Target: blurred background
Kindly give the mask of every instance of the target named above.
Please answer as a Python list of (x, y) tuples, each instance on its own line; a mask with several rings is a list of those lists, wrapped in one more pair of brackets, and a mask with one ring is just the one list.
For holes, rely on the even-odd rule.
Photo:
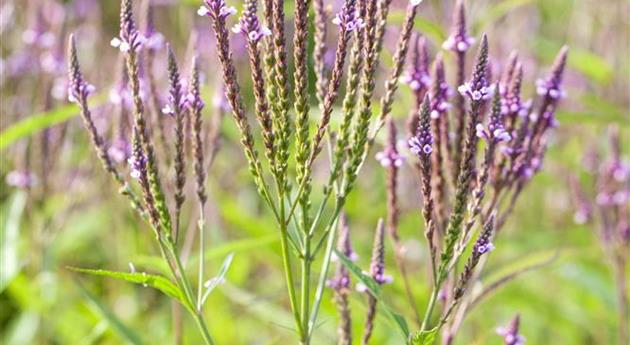
[[(98, 162), (75, 107), (67, 102), (65, 43), (69, 32), (76, 33), (83, 72), (98, 91), (92, 99), (97, 127), (113, 142), (119, 110), (112, 92), (120, 79), (122, 63), (110, 40), (118, 35), (118, 0), (0, 0), (0, 213), (1, 217), (0, 338), (3, 344), (69, 344), (172, 343), (171, 302), (154, 290), (117, 281), (79, 275), (66, 269), (71, 266), (127, 271), (130, 262), (138, 269), (155, 266), (159, 255), (149, 228), (134, 215)], [(544, 75), (562, 44), (571, 46), (564, 87), (568, 97), (563, 100), (558, 115), (559, 124), (541, 173), (535, 177), (500, 236), (484, 273), (489, 278), (558, 255), (553, 263), (522, 276), (497, 291), (467, 317), (456, 344), (502, 344), (494, 329), (507, 323), (516, 312), (521, 314), (521, 329), (529, 344), (616, 344), (617, 304), (612, 271), (591, 224), (575, 224), (568, 176), (574, 174), (587, 186), (593, 181), (584, 165), (584, 155), (607, 144), (606, 128), (613, 122), (619, 126), (626, 158), (630, 147), (630, 2), (614, 0), (467, 0), (469, 27), (475, 37), (488, 33), (493, 66), (503, 67), (511, 50), (517, 49), (525, 70), (524, 94), (534, 96), (536, 79)], [(220, 103), (217, 63), (209, 20), (195, 15), (201, 0), (155, 0), (155, 28), (173, 45), (182, 65), (188, 65), (192, 43), (199, 48), (204, 76), (205, 122), (221, 124), (221, 146), (208, 176), (209, 204), (207, 218), (210, 237), (207, 255), (209, 272), (217, 272), (226, 254), (236, 253), (225, 284), (209, 297), (206, 310), (210, 330), (220, 344), (285, 344), (294, 342), (291, 314), (286, 302), (277, 231), (271, 214), (259, 199), (248, 172), (232, 118), (216, 121), (220, 112), (211, 105)], [(373, 230), (379, 217), (385, 217), (384, 169), (370, 157), (346, 208), (359, 265), (368, 268)], [(408, 266), (418, 304), (426, 305), (430, 288), (420, 206), (420, 195), (414, 168), (402, 167), (400, 232), (408, 252)], [(435, 55), (450, 31), (452, 1), (424, 0), (415, 28), (429, 39), (431, 56)], [(388, 69), (407, 1), (394, 0), (381, 69)], [(384, 289), (384, 299), (411, 320), (402, 285), (388, 247), (388, 268), (396, 279)], [(335, 342), (336, 312), (329, 293), (324, 299), (317, 345)], [(373, 344), (400, 344), (400, 340), (384, 315), (378, 315)], [(242, 41), (234, 37), (235, 56), (245, 95), (250, 94), (249, 71)], [(401, 130), (413, 100), (409, 88), (402, 85), (393, 112)], [(165, 100), (167, 90), (166, 50), (159, 49), (154, 69)], [(353, 294), (352, 303), (356, 331), (361, 329), (366, 306), (364, 296)], [(201, 343), (191, 320), (184, 316), (184, 343)], [(193, 230), (196, 208), (189, 202), (184, 211)], [(286, 1), (287, 21), (292, 21), (292, 2)], [(449, 81), (452, 77), (450, 55), (446, 53)], [(341, 1), (328, 0), (334, 14)], [(241, 9), (241, 1), (228, 0), (229, 4)], [(337, 32), (330, 30), (328, 39), (333, 43)], [(292, 25), (287, 25), (287, 35), (292, 37)]]

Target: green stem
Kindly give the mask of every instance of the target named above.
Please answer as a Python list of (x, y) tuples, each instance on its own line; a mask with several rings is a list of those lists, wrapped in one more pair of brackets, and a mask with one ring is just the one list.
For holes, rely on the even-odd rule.
[(201, 310), (194, 310), (195, 302), (193, 291), (185, 274), (185, 270), (172, 242), (167, 240), (165, 245), (175, 262), (179, 274), (176, 272), (172, 272), (177, 278), (179, 275), (179, 280), (181, 287), (184, 291), (187, 302), (192, 309), (191, 313), (197, 326), (201, 332), (205, 343), (208, 345), (216, 345), (210, 334), (205, 323)]
[(319, 278), (312, 310), (309, 321), (309, 329), (313, 329), (315, 324), (323, 296), (324, 291), (326, 284), (326, 279), (331, 260), (331, 258), (334, 246), (337, 229), (337, 221), (345, 200), (344, 198), (338, 198), (336, 207), (332, 217), (327, 227), (327, 245), (323, 260), (322, 267)]
[(293, 275), (291, 267), (289, 250), (288, 245), (288, 235), (287, 224), (284, 220), (284, 216), (285, 210), (283, 197), (280, 197), (281, 202), (280, 207), (280, 215), (281, 223), (280, 221), (281, 239), (281, 247), (284, 271), (285, 271), (285, 278), (289, 295), (290, 303), (300, 339), (303, 339), (304, 335), (304, 330), (302, 327), (301, 317), (297, 305), (297, 301), (294, 284), (293, 283)]
[(311, 330), (309, 326), (307, 315), (309, 314), (310, 290), (310, 272), (311, 268), (310, 249), (310, 236), (307, 236), (305, 243), (305, 247), (304, 254), (302, 258), (302, 269), (301, 292), (301, 306), (302, 324), (302, 328), (304, 331), (304, 337), (301, 341), (306, 345), (309, 343), (310, 334)]
[(204, 231), (205, 223), (204, 208), (202, 203), (200, 203), (200, 216), (198, 225), (199, 233), (199, 265), (198, 280), (197, 303), (197, 310), (199, 313), (202, 309), (202, 305), (204, 270), (204, 265), (205, 257), (204, 259), (205, 240)]
[(428, 322), (429, 322), (438, 297), (440, 286), (436, 285), (433, 290), (425, 313), (421, 327), (421, 331), (425, 331), (427, 328)]

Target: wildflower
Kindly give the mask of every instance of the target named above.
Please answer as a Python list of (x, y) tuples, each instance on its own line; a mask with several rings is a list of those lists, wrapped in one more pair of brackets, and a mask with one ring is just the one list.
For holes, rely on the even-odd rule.
[(135, 151), (133, 155), (128, 159), (128, 163), (131, 169), (130, 176), (135, 179), (140, 179), (143, 173), (146, 169), (147, 158), (143, 155), (137, 155)]
[(379, 161), (380, 164), (384, 167), (388, 167), (392, 166), (399, 167), (403, 164), (406, 159), (406, 157), (400, 154), (396, 148), (388, 147), (383, 150), (384, 151), (379, 152), (375, 155), (375, 159)]
[[(342, 214), (340, 218), (338, 241), (337, 248), (342, 254), (352, 261), (356, 261), (358, 259), (358, 255), (354, 251), (351, 244), (349, 228), (346, 215)], [(339, 262), (336, 275), (331, 279), (327, 280), (326, 285), (338, 293), (346, 293), (349, 291), (351, 282), (349, 273), (346, 267), (341, 263)], [(331, 258), (336, 261), (338, 260), (337, 256), (335, 255)]]
[(233, 7), (227, 7), (224, 0), (204, 0), (205, 6), (201, 6), (196, 13), (200, 16), (207, 16), (212, 18), (216, 20), (219, 19), (224, 19), (230, 15), (237, 13), (237, 10)]
[(519, 326), (520, 318), (517, 314), (507, 327), (501, 327), (497, 328), (496, 332), (504, 338), (504, 345), (523, 345), (525, 342), (525, 338), (519, 334)]
[(431, 81), (429, 73), (429, 61), (426, 40), (424, 37), (416, 36), (415, 45), (414, 57), (411, 69), (401, 78), (401, 82), (409, 85), (410, 88), (414, 91), (426, 90), (430, 87)]
[[(421, 120), (420, 125), (415, 136), (409, 139), (408, 144), (411, 151), (421, 159), (428, 157), (433, 151), (432, 145), (434, 140), (433, 135), (431, 131), (429, 119), (422, 119), (426, 116), (422, 116), (420, 120)], [(426, 95), (423, 104), (421, 112), (424, 114), (429, 115), (429, 106), (428, 95)]]
[(468, 50), (470, 46), (475, 43), (475, 39), (468, 35), (466, 28), (466, 24), (464, 8), (463, 1), (459, 0), (457, 4), (457, 7), (454, 12), (454, 19), (453, 23), (452, 33), (442, 45), (443, 48), (449, 50), (456, 52), (462, 53)]
[(146, 41), (145, 36), (140, 33), (137, 29), (130, 9), (122, 11), (121, 8), (120, 36), (113, 38), (110, 42), (110, 46), (117, 48), (124, 53), (137, 53)]
[[(385, 274), (384, 240), (384, 223), (382, 219), (380, 219), (376, 229), (369, 274), (378, 285), (390, 284), (393, 280), (392, 276)], [(356, 286), (357, 291), (362, 292), (367, 292), (368, 290), (364, 284), (360, 283)]]
[(8, 173), (5, 178), (5, 182), (10, 186), (23, 189), (27, 189), (32, 187), (37, 184), (37, 179), (35, 175), (31, 172), (26, 170), (15, 170)]
[(360, 29), (365, 27), (365, 24), (362, 18), (361, 18), (353, 11), (349, 10), (345, 5), (341, 12), (339, 13), (333, 18), (332, 23), (336, 25), (345, 28), (346, 32), (350, 32), (356, 29)]
[(95, 92), (95, 87), (85, 81), (81, 72), (76, 68), (70, 71), (68, 79), (69, 79), (68, 94), (68, 101), (75, 103), (80, 103), (86, 100), (89, 95)]
[(500, 95), (495, 93), (495, 99), (493, 109), (491, 113), (487, 130), (482, 123), (478, 123), (476, 126), (476, 136), (479, 138), (484, 138), (495, 143), (501, 142), (505, 141), (506, 142), (511, 140), (511, 135), (505, 130), (503, 122), (504, 117), (500, 107)]
[(239, 21), (231, 30), (235, 33), (241, 33), (245, 35), (250, 42), (255, 43), (259, 41), (263, 37), (271, 35), (271, 30), (265, 26), (261, 26), (256, 13), (257, 8), (255, 0), (247, 3), (244, 11)]
[(486, 100), (490, 99), (490, 98), (494, 92), (494, 86), (480, 85), (473, 85), (467, 82), (459, 86), (457, 90), (461, 95), (470, 97), (473, 101)]

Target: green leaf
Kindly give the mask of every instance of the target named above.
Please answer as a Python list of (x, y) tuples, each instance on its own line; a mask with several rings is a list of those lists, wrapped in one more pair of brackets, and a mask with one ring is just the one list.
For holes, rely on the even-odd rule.
[(396, 312), (390, 307), (379, 297), (382, 290), (380, 285), (375, 282), (372, 278), (365, 273), (355, 264), (348, 258), (339, 251), (335, 249), (335, 253), (344, 266), (366, 286), (368, 290), (377, 300), (381, 308), (384, 312), (398, 327), (404, 339), (407, 339), (410, 333), (408, 325), (406, 321), (402, 315)]
[(359, 267), (353, 262), (348, 258), (336, 249), (334, 250), (335, 255), (341, 260), (342, 264), (366, 286), (369, 291), (377, 300), (380, 295), (381, 291), (381, 287), (369, 276)]
[(211, 279), (206, 286), (206, 291), (205, 291), (203, 300), (205, 300), (210, 293), (222, 282), (224, 281), (224, 278), (230, 266), (234, 256), (231, 252), (226, 258), (223, 263), (217, 276)]
[[(79, 109), (74, 103), (56, 108), (47, 112), (32, 114), (20, 121), (13, 124), (0, 133), (0, 151), (8, 147), (19, 139), (30, 136), (40, 131), (66, 121), (79, 114)], [(97, 96), (96, 99), (97, 105), (101, 104), (104, 98), (103, 96)]]
[[(77, 281), (77, 285), (82, 296), (87, 299), (94, 311), (99, 314), (102, 318), (106, 320), (109, 325), (126, 343), (136, 345), (142, 345), (143, 342), (139, 336), (131, 329), (124, 325), (124, 323), (95, 296), (91, 293)], [(81, 272), (86, 271), (92, 271), (90, 270), (76, 269), (72, 268), (72, 270)]]
[(160, 291), (168, 296), (176, 299), (182, 303), (186, 308), (191, 308), (186, 299), (182, 291), (168, 279), (162, 276), (149, 274), (142, 272), (136, 272), (132, 273), (102, 270), (69, 267), (72, 271), (98, 276), (108, 277), (146, 286), (150, 286)]
[(419, 331), (413, 334), (410, 338), (410, 344), (413, 345), (432, 345), (435, 341), (437, 333), (439, 329), (438, 327), (437, 327), (430, 330), (423, 331)]
[(0, 292), (2, 292), (15, 276), (19, 270), (19, 261), (17, 248), (22, 215), (25, 208), (27, 197), (27, 193), (21, 190), (19, 190), (12, 196), (4, 223), (0, 229), (1, 249), (0, 256), (2, 264), (2, 268), (0, 271)]

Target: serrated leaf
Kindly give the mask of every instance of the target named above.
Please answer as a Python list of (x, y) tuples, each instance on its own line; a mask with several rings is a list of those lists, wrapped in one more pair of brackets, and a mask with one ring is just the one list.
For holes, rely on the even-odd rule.
[(69, 267), (69, 269), (76, 272), (122, 280), (133, 283), (152, 287), (160, 291), (168, 296), (176, 299), (186, 307), (191, 308), (184, 297), (184, 295), (178, 287), (168, 279), (159, 275), (148, 274), (143, 272), (133, 272), (135, 273), (103, 270), (97, 269), (88, 269), (72, 267)]
[(410, 344), (413, 345), (432, 345), (435, 341), (437, 333), (439, 329), (438, 327), (437, 327), (430, 330), (420, 331), (414, 333), (410, 338)]
[[(124, 325), (124, 323), (111, 311), (95, 296), (91, 293), (77, 281), (77, 285), (81, 294), (90, 304), (96, 313), (97, 313), (107, 322), (114, 332), (122, 338), (126, 343), (136, 345), (142, 345), (143, 342), (139, 336), (131, 329)], [(82, 269), (72, 269), (80, 272)]]

